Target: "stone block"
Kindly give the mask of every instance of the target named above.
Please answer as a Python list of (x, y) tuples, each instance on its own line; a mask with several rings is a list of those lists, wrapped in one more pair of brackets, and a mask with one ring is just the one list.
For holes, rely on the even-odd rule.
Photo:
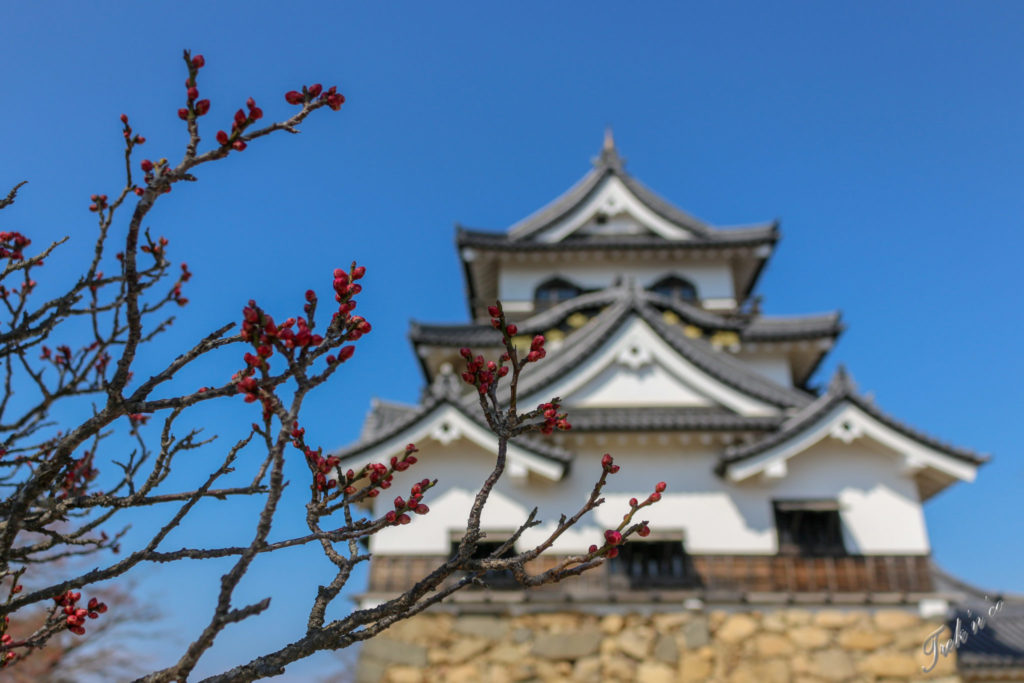
[(778, 633), (786, 632), (787, 628), (787, 624), (783, 614), (775, 610), (764, 615), (761, 621), (761, 628), (766, 631)]
[(880, 677), (887, 676), (903, 678), (913, 676), (921, 671), (915, 657), (900, 653), (877, 653), (868, 656), (859, 662), (858, 669), (863, 673), (869, 673)]
[(685, 624), (682, 628), (682, 633), (684, 642), (687, 649), (695, 649), (700, 648), (708, 644), (709, 640), (709, 626), (708, 619), (702, 616), (698, 616)]
[(877, 649), (890, 643), (893, 639), (889, 633), (874, 630), (852, 629), (840, 631), (837, 641), (841, 647), (848, 650), (867, 651), (872, 651)]
[(790, 667), (787, 660), (783, 659), (773, 659), (769, 660), (760, 661), (754, 666), (760, 683), (789, 683), (792, 679)]
[(812, 614), (806, 610), (798, 609), (788, 609), (783, 614), (785, 621), (791, 626), (803, 626), (811, 623), (812, 619)]
[(792, 654), (795, 648), (793, 644), (787, 637), (773, 633), (761, 633), (756, 637), (755, 642), (756, 650), (759, 657), (763, 658), (780, 656)]
[(705, 681), (710, 678), (713, 668), (713, 654), (710, 647), (703, 647), (698, 650), (683, 653), (678, 670), (678, 680), (688, 683), (699, 681)]
[(890, 632), (894, 632), (903, 631), (916, 628), (921, 623), (921, 619), (916, 613), (902, 610), (891, 609), (889, 610), (880, 610), (874, 614), (873, 621), (876, 628), (883, 631)]
[(602, 639), (600, 631), (595, 630), (584, 630), (568, 633), (557, 633), (545, 634), (536, 641), (533, 646), (533, 655), (544, 659), (555, 660), (574, 660), (597, 653)]
[(636, 680), (646, 683), (675, 683), (676, 679), (674, 669), (668, 665), (658, 662), (643, 662), (638, 665), (636, 672)]
[(757, 622), (750, 616), (743, 614), (733, 614), (728, 616), (715, 633), (716, 640), (720, 640), (726, 643), (734, 644), (744, 640), (752, 635), (757, 629)]
[(851, 611), (829, 610), (822, 610), (814, 615), (813, 620), (814, 625), (825, 628), (840, 628), (850, 626), (857, 622), (861, 616), (859, 613)]
[(448, 683), (479, 683), (482, 679), (482, 673), (476, 665), (470, 664), (465, 664), (449, 668), (444, 672), (442, 680)]
[(577, 660), (573, 667), (572, 674), (572, 680), (575, 683), (601, 683), (601, 662), (599, 657), (595, 656), (581, 658)]
[(459, 635), (483, 638), (494, 641), (502, 640), (507, 636), (509, 629), (508, 621), (494, 617), (480, 616), (464, 616), (455, 620), (452, 630)]
[(678, 661), (679, 653), (675, 638), (668, 633), (663, 632), (658, 637), (654, 646), (653, 655), (654, 659), (665, 664), (675, 665)]
[(443, 649), (448, 663), (459, 664), (467, 662), (477, 657), (487, 650), (490, 646), (491, 642), (487, 640), (479, 638), (467, 638), (458, 639), (448, 647)]
[(625, 622), (623, 616), (616, 614), (611, 614), (602, 618), (600, 622), (600, 629), (604, 634), (613, 635), (618, 633), (623, 629)]
[(684, 624), (690, 620), (690, 615), (685, 613), (675, 613), (657, 614), (652, 616), (651, 623), (656, 631), (661, 632), (673, 631), (677, 630)]
[(401, 666), (397, 666), (389, 669), (387, 673), (387, 679), (388, 683), (424, 683), (424, 674), (422, 670), (415, 667)]
[(791, 629), (789, 632), (789, 637), (796, 645), (800, 649), (814, 650), (824, 647), (830, 643), (832, 638), (831, 632), (822, 628), (811, 626), (804, 626)]
[(360, 653), (361, 660), (377, 662), (415, 667), (426, 667), (428, 663), (427, 648), (417, 645), (396, 641), (392, 639), (378, 636), (365, 642)]
[(852, 677), (855, 673), (853, 662), (849, 654), (842, 650), (836, 649), (831, 649), (815, 652), (811, 657), (812, 669), (811, 673), (826, 680), (839, 681)]
[(645, 626), (631, 626), (623, 630), (615, 639), (617, 649), (626, 655), (638, 660), (645, 659), (651, 651), (655, 636), (653, 629)]

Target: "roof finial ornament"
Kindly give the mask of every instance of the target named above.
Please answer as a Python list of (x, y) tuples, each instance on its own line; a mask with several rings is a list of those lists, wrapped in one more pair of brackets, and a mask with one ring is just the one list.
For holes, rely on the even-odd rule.
[(602, 151), (606, 153), (615, 150), (615, 145), (613, 131), (612, 127), (609, 124), (605, 129), (603, 147)]
[(615, 143), (612, 127), (610, 125), (605, 127), (604, 137), (600, 156), (593, 160), (594, 165), (600, 167), (609, 167), (621, 170), (625, 163), (625, 159), (621, 158), (618, 153)]

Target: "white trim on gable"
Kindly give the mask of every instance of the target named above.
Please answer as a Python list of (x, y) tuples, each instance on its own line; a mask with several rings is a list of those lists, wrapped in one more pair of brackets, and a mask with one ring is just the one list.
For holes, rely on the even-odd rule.
[(905, 472), (912, 474), (926, 467), (932, 468), (947, 475), (963, 481), (973, 481), (977, 472), (977, 465), (960, 461), (904, 435), (886, 425), (848, 401), (844, 401), (816, 422), (813, 427), (753, 458), (730, 465), (728, 469), (728, 479), (735, 482), (743, 481), (762, 473), (769, 476), (778, 476), (786, 471), (785, 463), (791, 458), (805, 451), (826, 438), (836, 439), (848, 445), (862, 438), (868, 438), (898, 454), (903, 460), (902, 464)]
[[(430, 438), (445, 447), (458, 439), (466, 439), (493, 456), (497, 456), (497, 437), (450, 404), (442, 404), (412, 427), (381, 443), (356, 457), (342, 461), (341, 469), (357, 469), (371, 462), (388, 462), (392, 456), (404, 453), (406, 444), (411, 443), (420, 444)], [(524, 479), (527, 472), (532, 472), (552, 481), (562, 480), (565, 470), (559, 465), (534, 454), (510, 442), (507, 449), (507, 460), (512, 479)]]
[[(613, 226), (620, 215), (626, 214), (646, 229), (668, 240), (678, 241), (692, 239), (693, 235), (685, 229), (673, 224), (652, 211), (645, 205), (614, 175), (603, 180), (591, 198), (578, 206), (566, 216), (536, 236), (538, 241), (549, 243), (559, 242), (584, 226), (599, 213), (607, 215)], [(635, 230), (627, 230), (626, 234), (637, 234)]]
[[(546, 401), (557, 395), (567, 407), (603, 406), (607, 388), (612, 387), (635, 389), (639, 386), (638, 373), (653, 368), (662, 384), (671, 382), (673, 391), (661, 396), (639, 399), (649, 406), (723, 406), (745, 416), (778, 415), (778, 408), (730, 387), (705, 373), (677, 353), (644, 321), (634, 314), (587, 360), (560, 379), (527, 397), (520, 404), (527, 405)], [(618, 405), (640, 405), (640, 403), (623, 403), (620, 396)], [(620, 378), (612, 377), (619, 372)]]

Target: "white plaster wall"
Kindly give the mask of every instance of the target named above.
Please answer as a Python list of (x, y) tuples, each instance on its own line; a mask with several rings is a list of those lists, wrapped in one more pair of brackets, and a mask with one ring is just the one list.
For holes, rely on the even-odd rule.
[[(773, 481), (761, 479), (730, 485), (713, 474), (714, 451), (665, 447), (623, 448), (615, 460), (623, 469), (611, 478), (605, 493), (606, 503), (556, 542), (554, 550), (559, 553), (585, 552), (590, 543), (600, 543), (603, 530), (616, 526), (627, 509), (629, 497), (645, 498), (658, 480), (669, 484), (661, 502), (643, 512), (656, 531), (681, 533), (689, 552), (697, 554), (774, 554), (778, 547), (771, 500), (786, 498), (825, 498), (839, 501), (847, 550), (852, 553), (875, 554), (928, 553), (929, 547), (924, 519), (913, 483), (899, 471), (898, 458), (830, 440), (791, 460), (788, 478)], [(486, 477), (493, 461), (476, 446), (461, 440), (443, 449), (434, 442), (421, 444), (420, 462), (376, 501), (379, 515), (391, 508), (394, 495), (407, 495), (410, 484), (428, 475), (441, 481), (425, 498), (432, 511), (408, 525), (388, 529), (371, 539), (371, 551), (382, 554), (447, 554), (452, 533), (464, 529), (473, 494)], [(540, 542), (551, 530), (560, 513), (573, 514), (589, 494), (600, 472), (601, 451), (579, 453), (566, 480), (558, 483), (531, 478), (517, 481), (503, 476), (485, 511), (483, 527), (498, 541), (514, 529), (536, 504), (545, 523), (523, 534), (520, 548)]]
[(788, 357), (783, 355), (773, 356), (740, 356), (741, 360), (752, 370), (782, 386), (792, 387), (792, 376)]
[(545, 280), (554, 277), (561, 277), (585, 289), (602, 289), (610, 286), (617, 277), (624, 276), (633, 278), (644, 287), (649, 287), (662, 278), (671, 275), (676, 275), (689, 280), (695, 285), (699, 299), (735, 299), (730, 269), (727, 264), (693, 264), (675, 265), (668, 263), (645, 263), (609, 258), (605, 263), (593, 264), (530, 264), (506, 263), (502, 265), (498, 279), (499, 299), (503, 301), (532, 301), (536, 287)]

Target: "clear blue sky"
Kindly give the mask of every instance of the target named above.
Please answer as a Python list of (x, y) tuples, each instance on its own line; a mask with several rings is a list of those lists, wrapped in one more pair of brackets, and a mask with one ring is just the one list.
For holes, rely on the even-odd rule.
[[(349, 100), (341, 112), (312, 118), (300, 136), (273, 139), (199, 172), (199, 184), (177, 187), (152, 215), (152, 227), (196, 273), (187, 294), (192, 300), (161, 349), (166, 355), (238, 314), (249, 297), (283, 316), (298, 312), (307, 286), (327, 291), (331, 269), (357, 259), (369, 268), (359, 309), (375, 326), (339, 382), (308, 408), (307, 433), (328, 448), (354, 440), (372, 395), (415, 402), (420, 388), (417, 367), (405, 336), (408, 320), (464, 321), (463, 282), (453, 248), (453, 222), (500, 230), (554, 197), (585, 173), (609, 123), (632, 173), (679, 206), (718, 225), (782, 219), (783, 240), (760, 284), (767, 312), (781, 314), (841, 309), (849, 328), (818, 377), (824, 381), (840, 361), (884, 409), (933, 435), (995, 455), (976, 483), (956, 485), (925, 506), (936, 558), (942, 566), (982, 586), (1024, 592), (1024, 550), (1018, 540), (1024, 472), (1019, 443), (1024, 375), (1019, 273), (1024, 209), (1024, 5), (1015, 2), (545, 3), (272, 3), (7, 3), (0, 21), (5, 96), (0, 128), (5, 161), (0, 186), (30, 180), (2, 225), (29, 233), (37, 243), (68, 234), (73, 240), (52, 263), (55, 274), (83, 258), (94, 230), (86, 201), (92, 192), (113, 193), (121, 177), (119, 113), (129, 113), (152, 158), (180, 158), (184, 131), (174, 112), (183, 103), (181, 49), (188, 46), (208, 59), (199, 88), (212, 102), (209, 136), (252, 94), (271, 118), (290, 111), (281, 94), (304, 83), (338, 84)], [(280, 631), (299, 636), (307, 603), (327, 568), (298, 553), (271, 563), (242, 588), (251, 598), (279, 590), (272, 618), (232, 629), (200, 669), (210, 673), (258, 651)], [(191, 565), (147, 578), (182, 641), (205, 622), (217, 574)], [(231, 365), (205, 368), (207, 379), (231, 375)], [(231, 514), (215, 531), (239, 532)], [(208, 520), (191, 530), (215, 538)], [(329, 656), (296, 671), (328, 666)], [(239, 415), (234, 406), (210, 419)]]

